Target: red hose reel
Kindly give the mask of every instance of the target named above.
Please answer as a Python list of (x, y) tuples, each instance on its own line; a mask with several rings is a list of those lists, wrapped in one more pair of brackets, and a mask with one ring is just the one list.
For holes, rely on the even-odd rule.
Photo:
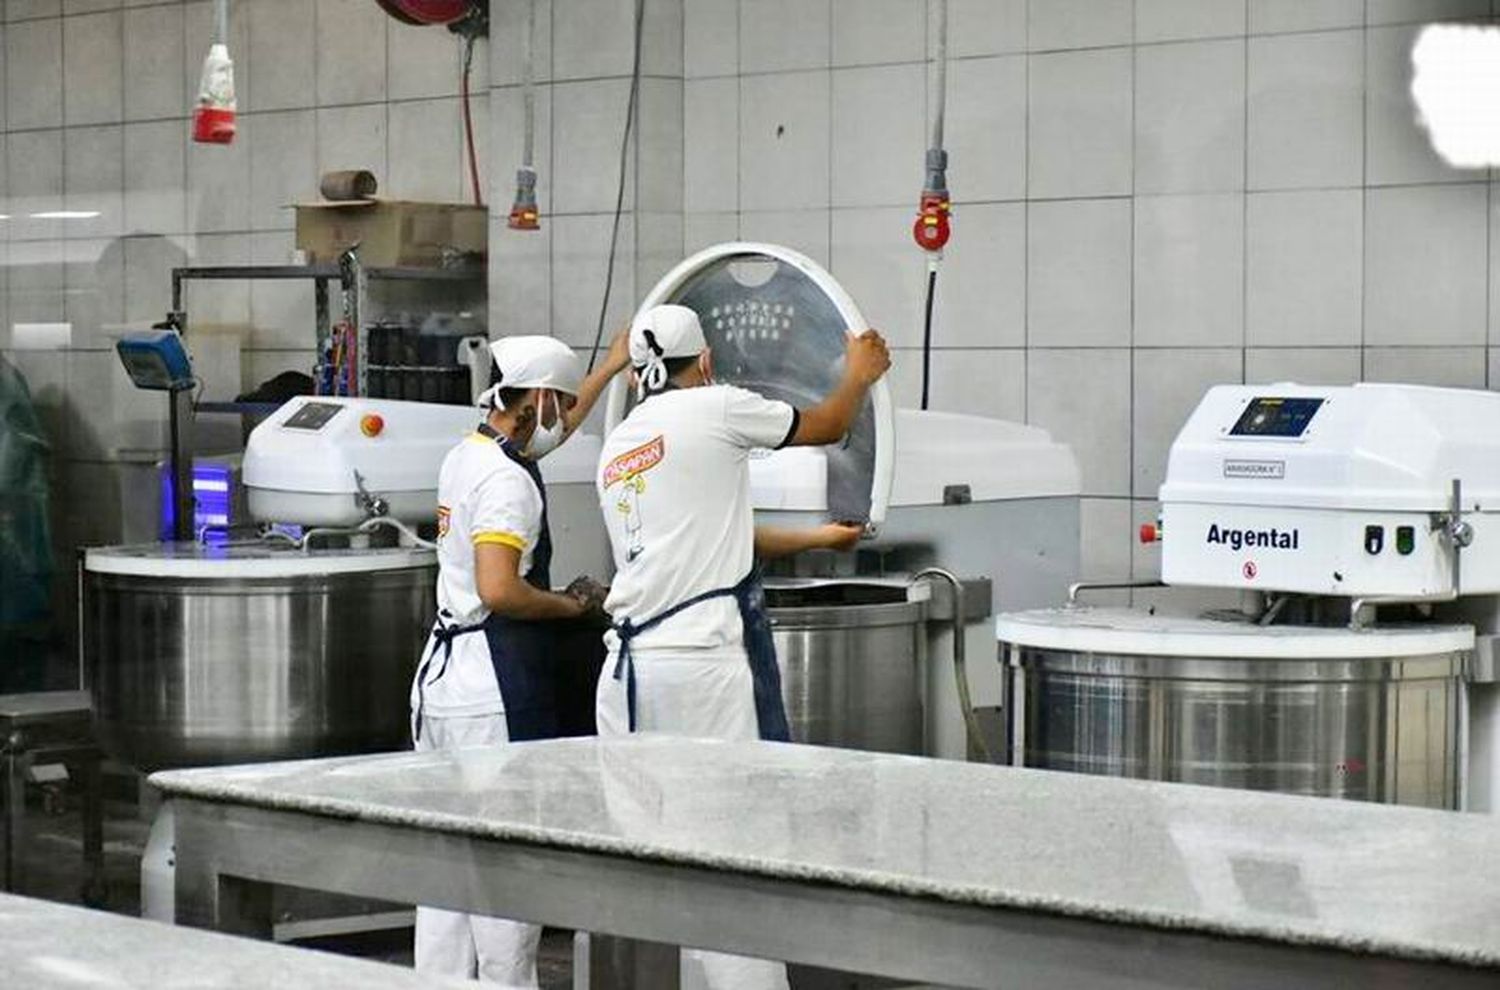
[(381, 7), (396, 19), (411, 25), (431, 25), (450, 24), (465, 18), (475, 4), (470, 0), (377, 0)]

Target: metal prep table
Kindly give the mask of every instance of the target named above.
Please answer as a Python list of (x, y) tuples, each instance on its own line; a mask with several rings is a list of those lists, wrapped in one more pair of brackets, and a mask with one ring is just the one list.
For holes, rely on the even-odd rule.
[(457, 990), (474, 984), (420, 976), (402, 967), (172, 927), (113, 914), (0, 893), (0, 986), (30, 990), (77, 990), (81, 987), (115, 990), (251, 990), (320, 990), (351, 987), (373, 990)]
[(651, 942), (695, 946), (951, 986), (1020, 988), (1151, 987), (1493, 987), (1500, 973), (1500, 831), (1487, 816), (1045, 772), (799, 746), (636, 736), (158, 773), (153, 778), (175, 816), (178, 921), (263, 936), (270, 932), (269, 884), (281, 883), (513, 917)]
[(80, 780), (83, 852), (87, 876), (81, 895), (86, 902), (97, 903), (103, 901), (103, 810), (100, 773), (103, 755), (93, 738), (91, 697), (87, 691), (56, 691), (0, 695), (0, 753), (5, 769), (0, 778), (0, 802), (5, 806), (3, 878), (4, 890), (15, 890), (22, 884), (26, 838), (26, 783), (32, 767), (49, 763), (63, 763)]

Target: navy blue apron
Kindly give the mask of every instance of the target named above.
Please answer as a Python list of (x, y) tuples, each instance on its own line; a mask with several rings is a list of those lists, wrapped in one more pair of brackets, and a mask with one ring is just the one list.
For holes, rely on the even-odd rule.
[[(486, 637), (504, 707), (510, 742), (553, 738), (559, 735), (557, 687), (553, 667), (558, 661), (555, 623), (513, 619), (491, 613), (483, 624), (466, 626), (447, 625), (444, 620), (449, 617), (441, 613), (433, 629), (434, 646), (418, 671), (419, 701), (414, 724), (414, 737), (420, 739), (422, 712), (422, 691), (430, 665), (441, 653), (441, 664), (430, 681), (438, 681), (446, 672), (455, 638), (482, 631)], [(525, 580), (540, 590), (551, 590), (550, 571), (552, 548), (546, 505), (546, 489), (537, 463), (516, 453), (508, 442), (487, 424), (481, 424), (477, 432), (495, 441), (508, 458), (523, 468), (536, 484), (543, 501), (540, 533)]]
[(612, 677), (625, 682), (629, 731), (635, 732), (637, 725), (636, 685), (632, 644), (637, 637), (692, 607), (715, 599), (733, 597), (737, 602), (743, 626), (743, 640), (752, 675), (754, 701), (760, 739), (768, 741), (791, 742), (790, 731), (783, 698), (777, 657), (759, 569), (754, 568), (734, 586), (712, 590), (695, 596), (640, 623), (625, 619), (613, 625), (619, 640), (617, 660)]

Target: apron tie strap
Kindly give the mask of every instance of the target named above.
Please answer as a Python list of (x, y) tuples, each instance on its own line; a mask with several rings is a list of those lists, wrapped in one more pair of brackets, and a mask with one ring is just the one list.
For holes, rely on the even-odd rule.
[[(413, 733), (414, 742), (420, 740), (425, 702), (425, 688), (428, 683), (435, 683), (446, 674), (451, 660), (454, 641), (460, 636), (484, 630), (484, 625), (446, 625), (441, 616), (435, 620), (432, 632), (432, 645), (419, 667), (416, 675), (418, 702), (414, 718)], [(429, 680), (428, 673), (433, 661), (441, 651), (442, 657), (440, 665)]]
[(757, 575), (753, 570), (751, 575), (734, 586), (714, 589), (692, 597), (638, 624), (627, 618), (620, 620), (612, 626), (619, 639), (619, 646), (612, 678), (617, 681), (624, 680), (626, 693), (628, 725), (628, 730), (633, 733), (637, 727), (636, 684), (632, 643), (635, 638), (657, 627), (686, 610), (711, 600), (722, 598), (738, 597), (748, 581)]

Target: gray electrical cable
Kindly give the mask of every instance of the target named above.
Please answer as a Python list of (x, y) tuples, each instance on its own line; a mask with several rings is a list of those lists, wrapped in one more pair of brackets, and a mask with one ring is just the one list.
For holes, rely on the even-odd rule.
[(946, 100), (946, 83), (948, 16), (948, 0), (938, 0), (938, 31), (936, 56), (937, 64), (935, 111), (932, 132), (931, 148), (943, 149)]
[(227, 46), (229, 39), (229, 0), (215, 0), (215, 42)]
[(595, 336), (588, 364), (588, 372), (593, 370), (602, 342), (613, 283), (619, 231), (623, 210), (630, 139), (634, 128), (642, 70), (642, 39), (645, 0), (636, 0), (634, 16), (634, 45), (632, 74), (619, 158), (619, 180), (607, 263), (605, 284)]
[(522, 168), (534, 171), (534, 132), (535, 106), (534, 83), (534, 44), (536, 0), (528, 0), (527, 18), (523, 48), (523, 105), (524, 115)]

